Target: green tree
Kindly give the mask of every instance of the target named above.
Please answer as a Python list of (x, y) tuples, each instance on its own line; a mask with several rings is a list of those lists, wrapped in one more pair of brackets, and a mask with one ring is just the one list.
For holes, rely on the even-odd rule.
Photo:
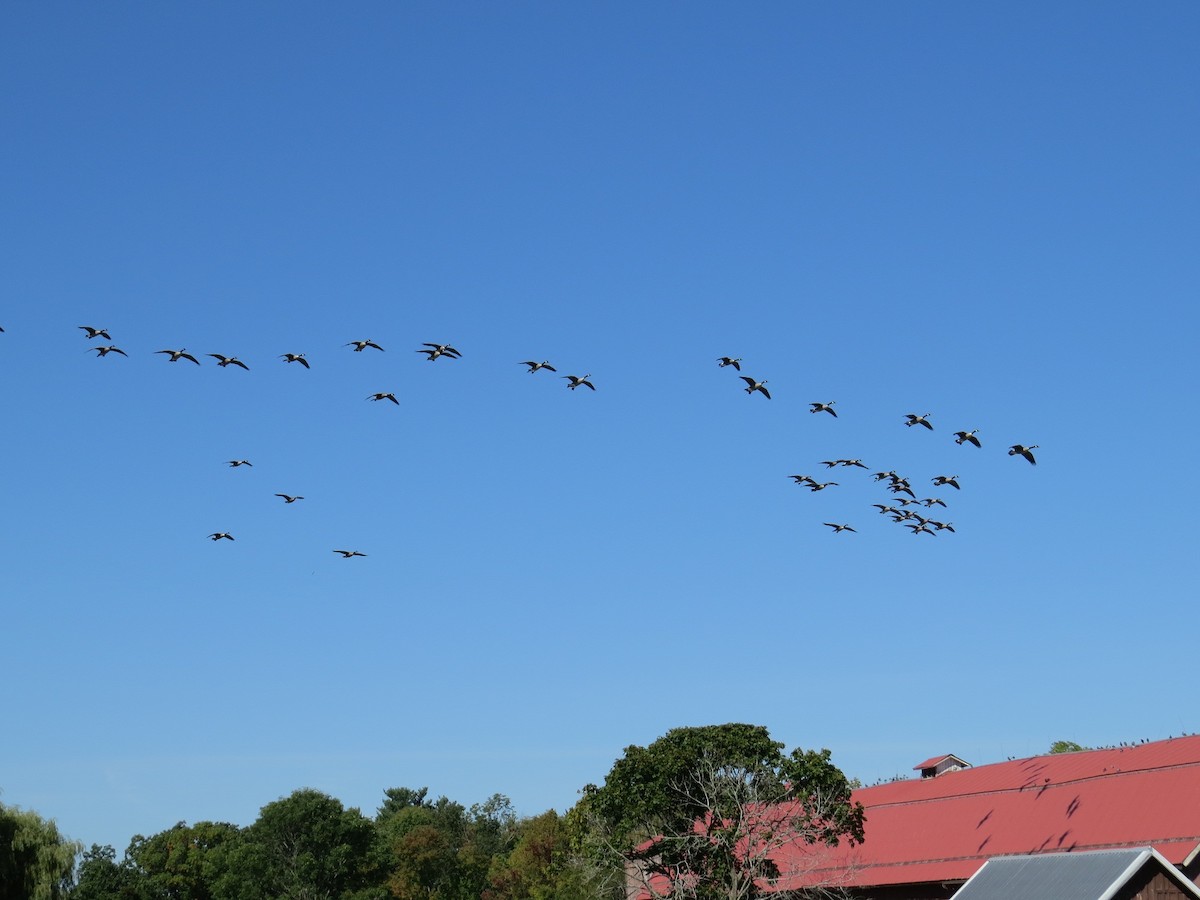
[[(851, 786), (843, 773), (831, 763), (829, 750), (783, 752), (783, 744), (773, 741), (764, 727), (741, 724), (674, 729), (647, 747), (630, 746), (612, 768), (602, 787), (585, 789), (586, 808), (603, 842), (592, 846), (622, 865), (628, 876), (659, 895), (694, 900), (744, 900), (764, 896), (772, 887), (802, 873), (778, 867), (779, 850), (789, 846), (806, 849), (808, 859), (843, 840), (855, 843), (863, 840), (864, 808), (851, 800)], [(789, 859), (800, 861), (804, 854), (788, 853)]]
[(67, 895), (72, 885), (76, 857), (82, 849), (82, 845), (61, 835), (53, 821), (43, 819), (34, 812), (0, 804), (0, 900), (57, 900)]
[(165, 900), (213, 900), (215, 884), (224, 870), (228, 853), (240, 841), (241, 833), (237, 826), (226, 823), (200, 822), (190, 826), (180, 821), (173, 827), (148, 838), (138, 835), (133, 838), (126, 854), (127, 858), (140, 874), (148, 896)]
[(375, 826), (355, 808), (347, 809), (336, 799), (313, 789), (302, 789), (263, 807), (257, 820), (243, 831), (239, 840), (222, 854), (224, 868), (213, 884), (213, 900), (332, 900), (339, 898), (373, 896), (372, 890), (379, 881), (371, 853)]
[(84, 853), (78, 869), (76, 884), (70, 895), (71, 900), (143, 900), (141, 876), (129, 863), (117, 863), (115, 850), (111, 845), (93, 845)]
[(1049, 749), (1049, 754), (1057, 754), (1082, 751), (1088, 749), (1092, 749), (1079, 744), (1073, 741), (1065, 740), (1057, 740), (1052, 743)]
[(602, 895), (588, 879), (572, 849), (568, 827), (555, 810), (516, 823), (516, 843), (508, 854), (494, 858), (482, 900), (595, 900)]

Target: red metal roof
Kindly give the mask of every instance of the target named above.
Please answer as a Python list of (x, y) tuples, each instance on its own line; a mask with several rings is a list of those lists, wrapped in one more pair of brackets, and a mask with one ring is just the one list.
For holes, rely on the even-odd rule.
[(840, 847), (831, 852), (802, 845), (790, 848), (777, 858), (782, 873), (795, 872), (778, 888), (797, 887), (829, 879), (854, 887), (965, 880), (991, 856), (1070, 850), (1152, 846), (1173, 864), (1181, 864), (1200, 847), (1200, 735), (1117, 748), (1050, 755), (950, 771), (935, 778), (905, 780), (857, 790), (854, 797), (866, 807), (865, 843), (854, 848)]

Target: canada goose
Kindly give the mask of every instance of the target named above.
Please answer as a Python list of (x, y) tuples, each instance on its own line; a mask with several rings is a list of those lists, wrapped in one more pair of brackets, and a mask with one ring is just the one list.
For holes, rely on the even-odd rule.
[(922, 523), (923, 524), (906, 524), (904, 527), (910, 528), (915, 536), (916, 535), (923, 533), (936, 536), (935, 532), (927, 527), (927, 525)]
[(926, 498), (920, 501), (928, 508), (931, 508), (935, 505), (939, 505), (945, 508), (947, 505), (944, 500), (937, 498)]
[(792, 478), (797, 485), (802, 485), (808, 483), (816, 483), (809, 475), (802, 475), (795, 474), (787, 476)]
[(895, 479), (896, 474), (893, 470), (888, 472), (877, 472), (873, 474), (873, 477), (876, 482), (886, 479)]
[(900, 503), (902, 507), (906, 508), (911, 505), (921, 505), (923, 501), (911, 498), (898, 498), (896, 502)]
[(956, 489), (961, 490), (957, 480), (959, 476), (955, 475), (949, 476), (940, 475), (931, 479), (934, 485), (937, 486), (949, 485)]
[(896, 493), (906, 493), (915, 500), (915, 494), (907, 484), (901, 483), (896, 483), (889, 486), (889, 491)]
[(235, 357), (226, 357), (221, 354), (210, 353), (205, 355), (218, 359), (218, 367), (226, 367), (230, 365), (236, 365), (248, 371), (249, 367), (244, 363)]
[(519, 364), (529, 366), (528, 373), (532, 374), (541, 369), (545, 369), (552, 372), (558, 371), (547, 361), (538, 362), (532, 361), (525, 361)]
[(333, 552), (341, 554), (343, 558), (348, 559), (356, 556), (361, 557), (367, 556), (367, 554), (357, 551), (352, 551), (336, 549), (331, 552)]
[(901, 511), (892, 506), (883, 504), (876, 503), (871, 505), (878, 508), (880, 514), (900, 514)]
[(1038, 449), (1038, 445), (1033, 445), (1027, 446), (1016, 444), (1009, 448), (1008, 455), (1012, 456), (1017, 454), (1021, 455), (1025, 458), (1032, 464), (1036, 465), (1036, 461), (1031, 451), (1034, 449)]
[(305, 499), (303, 496), (293, 496), (280, 493), (276, 493), (275, 496), (282, 498), (287, 505), (296, 502), (294, 501)]
[(938, 530), (947, 530), (952, 533), (956, 533), (951, 522), (944, 523), (932, 520), (928, 523), (933, 525)]
[(178, 350), (165, 350), (155, 351), (156, 354), (168, 354), (170, 357), (169, 362), (176, 362), (180, 359), (186, 359), (200, 366), (200, 361), (189, 353), (185, 352), (186, 348), (182, 348)]
[(814, 402), (810, 404), (810, 413), (825, 412), (830, 413), (833, 417), (837, 417), (836, 411), (832, 409), (835, 401), (831, 401), (827, 403)]
[(235, 540), (233, 536), (229, 533), (213, 533), (208, 536), (213, 542), (217, 541), (221, 539)]
[(368, 340), (355, 341), (347, 342), (344, 346), (354, 346), (354, 352), (360, 352), (367, 347), (371, 347), (380, 351), (385, 350), (380, 345), (368, 339)]
[(771, 399), (771, 395), (764, 386), (767, 382), (766, 380), (759, 382), (747, 376), (741, 376), (741, 379), (746, 382), (748, 386), (744, 391), (748, 394), (752, 394), (756, 391), (762, 393), (768, 400)]
[(98, 358), (104, 357), (109, 353), (114, 352), (124, 356), (129, 356), (124, 351), (112, 345), (107, 346), (96, 346), (88, 348), (87, 352), (94, 351), (98, 353)]
[(810, 490), (814, 492), (822, 490), (830, 486), (836, 486), (839, 484), (835, 482), (818, 483), (820, 482), (811, 481), (809, 485)]
[(284, 353), (279, 358), (283, 359), (288, 363), (299, 362), (307, 369), (311, 368), (309, 363), (305, 358), (305, 354)]
[(835, 534), (844, 531), (848, 531), (856, 533), (856, 530), (847, 524), (843, 524), (827, 523), (826, 521), (825, 525), (834, 529)]
[(972, 431), (968, 432), (962, 431), (955, 432), (956, 444), (961, 445), (966, 441), (977, 447), (981, 447), (981, 441), (976, 437), (977, 431)]
[(430, 343), (424, 343), (424, 346), (431, 349), (418, 350), (415, 352), (427, 354), (428, 361), (433, 361), (444, 355), (454, 359), (461, 358), (461, 353), (449, 345), (441, 345)]
[(933, 426), (928, 420), (929, 412), (921, 416), (914, 414), (905, 414), (908, 420), (905, 424), (910, 427), (917, 424), (920, 424), (933, 431)]
[(374, 401), (389, 400), (395, 404), (400, 405), (398, 401), (393, 393), (377, 392), (364, 399)]
[(846, 460), (838, 460), (839, 464), (845, 467), (858, 467), (866, 469), (868, 468), (862, 461), (861, 459), (848, 459)]
[(837, 466), (844, 461), (839, 459), (840, 460), (825, 460), (820, 463), (828, 468), (832, 468)]
[(741, 358), (731, 358), (726, 356), (718, 359), (719, 367), (733, 366), (736, 370), (740, 371), (740, 364)]
[(81, 330), (85, 330), (87, 333), (86, 337), (90, 340), (98, 336), (102, 337), (106, 340), (111, 340), (111, 337), (106, 329), (102, 328), (96, 328), (89, 326), (78, 326)]
[(253, 464), (248, 461), (249, 460), (232, 460), (228, 461), (228, 465), (231, 467), (248, 466), (253, 467)]
[(569, 380), (569, 389), (574, 390), (581, 385), (586, 386), (595, 391), (595, 386), (589, 381), (590, 373), (580, 377), (572, 375), (562, 376), (564, 378)]

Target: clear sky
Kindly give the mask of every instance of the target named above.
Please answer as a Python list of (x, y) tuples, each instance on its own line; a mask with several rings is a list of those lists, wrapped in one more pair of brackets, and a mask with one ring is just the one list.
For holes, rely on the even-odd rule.
[[(1198, 621), (1194, 490), (1185, 472), (1197, 442), (1200, 9), (1195, 3), (289, 3), (9, 3), (0, 8), (0, 328), (2, 512), (0, 800), (51, 816), (70, 837), (117, 846), (185, 819), (251, 823), (262, 805), (307, 785), (373, 813), (387, 786), (424, 786), (468, 804), (504, 792), (523, 815), (569, 806), (623, 751), (677, 726), (739, 721), (765, 725), (789, 747), (830, 748), (838, 766), (869, 783), (947, 751), (978, 764), (1042, 752), (1057, 738), (1098, 745), (1198, 730), (1178, 674), (1193, 662)], [(914, 535), (870, 506), (896, 499), (862, 469), (819, 465), (838, 457), (901, 473), (957, 531)], [(462, 359), (424, 360), (422, 343), (453, 343)], [(747, 395), (726, 354), (773, 393)], [(839, 482), (818, 494), (792, 484), (790, 473)], [(1038, 444), (1036, 467), (1006, 453), (1012, 443)], [(597, 390), (568, 390), (565, 374), (589, 375)], [(929, 414), (936, 430), (904, 426), (905, 413)], [(219, 367), (208, 352), (240, 357), (251, 368)], [(978, 430), (982, 449), (953, 442), (958, 430)], [(521, 360), (549, 360), (558, 372), (526, 373)], [(839, 417), (809, 413), (809, 403), (833, 400)], [(79, 325), (109, 328), (112, 340), (88, 340)], [(960, 476), (961, 491), (930, 484), (937, 474)], [(186, 347), (203, 365), (155, 354)], [(305, 352), (311, 371), (278, 358)], [(369, 337), (386, 351), (343, 346)]]

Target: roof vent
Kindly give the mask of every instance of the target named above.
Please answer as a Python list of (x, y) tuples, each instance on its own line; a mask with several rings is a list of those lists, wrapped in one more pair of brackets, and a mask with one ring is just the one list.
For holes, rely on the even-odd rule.
[(921, 772), (921, 778), (932, 778), (955, 770), (970, 768), (971, 764), (952, 754), (948, 754), (930, 758), (912, 768)]

